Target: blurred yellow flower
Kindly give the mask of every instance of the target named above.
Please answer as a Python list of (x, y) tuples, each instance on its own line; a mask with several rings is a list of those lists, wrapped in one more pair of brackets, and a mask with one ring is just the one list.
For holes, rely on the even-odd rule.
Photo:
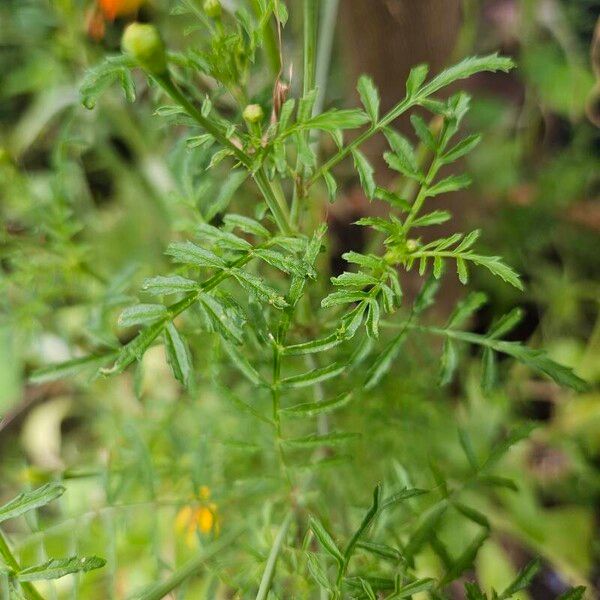
[(197, 542), (197, 534), (198, 532), (204, 535), (212, 534), (218, 534), (220, 527), (216, 503), (209, 502), (210, 494), (210, 489), (206, 486), (202, 486), (199, 491), (198, 496), (198, 500), (192, 504), (182, 507), (178, 512), (175, 519), (175, 531), (184, 536), (185, 541), (188, 546), (194, 546)]

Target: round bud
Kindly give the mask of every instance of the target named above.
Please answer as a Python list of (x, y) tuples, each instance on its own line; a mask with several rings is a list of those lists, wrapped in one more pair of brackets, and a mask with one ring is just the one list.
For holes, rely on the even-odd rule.
[(204, 5), (203, 3), (203, 8), (207, 16), (214, 19), (221, 17), (221, 5), (220, 0), (205, 0)]
[(125, 30), (122, 40), (122, 48), (125, 53), (131, 56), (146, 70), (151, 73), (158, 75), (165, 73), (167, 69), (167, 64), (165, 47), (157, 28), (150, 24), (132, 23)]
[(418, 249), (419, 243), (416, 239), (412, 239), (408, 239), (406, 243), (406, 247), (409, 252), (413, 252)]
[(264, 114), (263, 110), (261, 106), (257, 104), (251, 104), (246, 106), (243, 112), (243, 116), (244, 120), (251, 124), (255, 124), (260, 122), (264, 119)]

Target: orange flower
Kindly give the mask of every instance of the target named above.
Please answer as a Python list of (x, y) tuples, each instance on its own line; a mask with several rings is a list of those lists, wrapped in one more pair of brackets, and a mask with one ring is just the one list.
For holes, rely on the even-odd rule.
[(105, 20), (113, 21), (115, 18), (134, 14), (144, 2), (146, 0), (96, 0), (95, 5), (88, 11), (87, 20), (87, 31), (89, 36), (94, 40), (99, 41), (103, 39), (105, 34)]
[(199, 502), (182, 507), (178, 512), (175, 519), (175, 530), (179, 533), (184, 535), (185, 542), (188, 546), (193, 547), (197, 541), (197, 532), (206, 535), (213, 533), (218, 535), (219, 529), (219, 522), (216, 503), (208, 502), (210, 495), (210, 491), (208, 487), (202, 486), (199, 492)]
[(144, 1), (145, 0), (99, 0), (99, 4), (106, 18), (110, 20), (114, 20), (117, 17), (129, 15), (136, 12)]

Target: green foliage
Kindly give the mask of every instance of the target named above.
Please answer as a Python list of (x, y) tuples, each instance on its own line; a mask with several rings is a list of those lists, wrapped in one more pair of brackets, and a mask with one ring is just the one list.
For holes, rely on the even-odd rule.
[[(509, 338), (523, 315), (514, 308), (481, 333), (472, 332), (471, 321), (489, 301), (485, 293), (468, 291), (441, 325), (436, 311), (443, 280), (458, 280), (470, 290), (485, 273), (514, 293), (525, 290), (521, 277), (502, 258), (483, 249), (480, 230), (437, 235), (435, 228), (453, 217), (442, 205), (447, 195), (471, 186), (471, 176), (452, 172), (482, 142), (478, 133), (459, 137), (471, 100), (463, 91), (447, 96), (445, 88), (475, 74), (511, 70), (513, 62), (496, 54), (469, 58), (431, 77), (423, 64), (410, 70), (404, 98), (383, 115), (379, 92), (370, 76), (360, 76), (357, 86), (362, 108), (322, 108), (314, 75), (316, 23), (306, 20), (303, 56), (307, 68), (302, 94), (291, 99), (285, 68), (291, 60), (280, 38), (289, 13), (281, 0), (203, 4), (180, 0), (163, 26), (168, 48), (168, 68), (141, 73), (132, 59), (109, 55), (88, 70), (78, 88), (86, 111), (77, 133), (98, 134), (96, 164), (132, 179), (119, 192), (132, 204), (133, 226), (95, 244), (94, 226), (101, 232), (109, 219), (101, 210), (73, 217), (68, 201), (55, 215), (32, 211), (30, 247), (22, 243), (6, 253), (12, 273), (9, 298), (17, 297), (43, 320), (39, 304), (79, 309), (51, 326), (72, 358), (51, 364), (43, 353), (28, 360), (28, 386), (66, 385), (70, 395), (98, 394), (80, 409), (91, 411), (98, 439), (110, 439), (99, 453), (86, 453), (84, 472), (54, 464), (38, 476), (62, 480), (22, 494), (0, 508), (0, 521), (31, 514), (81, 483), (85, 500), (75, 509), (100, 522), (107, 560), (79, 553), (77, 527), (72, 527), (69, 558), (55, 558), (42, 530), (42, 559), (30, 560), (27, 546), (18, 553), (1, 537), (2, 581), (13, 593), (39, 600), (41, 592), (30, 584), (104, 568), (88, 597), (110, 596), (118, 586), (141, 586), (136, 597), (147, 600), (173, 593), (185, 597), (401, 599), (423, 594), (438, 600), (468, 577), (503, 521), (497, 506), (509, 505), (518, 485), (513, 480), (513, 447), (529, 437), (531, 426), (509, 427), (496, 419), (502, 403), (495, 397), (535, 373), (578, 393), (590, 389), (584, 380), (546, 352)], [(340, 162), (354, 173), (366, 198), (385, 207), (356, 221), (369, 241), (364, 249), (344, 252), (345, 271), (331, 273), (335, 240), (325, 221), (323, 205), (343, 201)], [(454, 424), (455, 413), (438, 411), (447, 452), (435, 453), (435, 433), (428, 428), (429, 397), (460, 378), (466, 380), (464, 413), (484, 403), (485, 426)], [(51, 274), (76, 271), (78, 287), (57, 278), (59, 289), (37, 297), (27, 289), (44, 271), (23, 266), (40, 230), (55, 263)], [(67, 186), (78, 163), (68, 123), (56, 154), (52, 207), (79, 195)], [(130, 565), (140, 565), (141, 576), (122, 582), (117, 564), (129, 506), (142, 512), (151, 537), (131, 529)], [(464, 592), (470, 600), (510, 599), (530, 585), (541, 565), (534, 561), (498, 593), (468, 581)], [(377, 135), (388, 145), (382, 159), (400, 180), (384, 187), (365, 144)], [(112, 146), (115, 132), (125, 137), (133, 166), (124, 164)], [(408, 114), (415, 134), (409, 139), (396, 130), (395, 121)], [(184, 40), (170, 41), (170, 23), (188, 26)], [(400, 399), (414, 394), (422, 406), (405, 411)], [(131, 108), (110, 95), (113, 84), (119, 84)], [(165, 140), (174, 147), (166, 162), (156, 140)], [(77, 575), (71, 582), (73, 596), (90, 575)], [(317, 1), (304, 0), (305, 16), (316, 15)], [(184, 522), (183, 534), (171, 532), (170, 521)], [(444, 340), (438, 360), (430, 337)], [(584, 597), (579, 586), (562, 598)], [(137, 257), (137, 269), (123, 269), (122, 261), (131, 262)], [(412, 447), (418, 435), (426, 458)], [(369, 462), (376, 446), (382, 462)], [(421, 291), (409, 293), (417, 279)], [(95, 256), (101, 245), (108, 256)]]

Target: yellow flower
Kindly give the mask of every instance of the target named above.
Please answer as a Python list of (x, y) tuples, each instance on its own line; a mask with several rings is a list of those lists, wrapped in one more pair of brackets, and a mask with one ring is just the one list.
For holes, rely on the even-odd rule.
[(175, 520), (175, 530), (184, 536), (185, 541), (188, 546), (193, 547), (197, 542), (197, 532), (206, 535), (213, 534), (218, 535), (220, 527), (216, 503), (209, 502), (210, 494), (210, 489), (203, 485), (198, 492), (198, 500), (192, 504), (182, 507), (177, 514)]

